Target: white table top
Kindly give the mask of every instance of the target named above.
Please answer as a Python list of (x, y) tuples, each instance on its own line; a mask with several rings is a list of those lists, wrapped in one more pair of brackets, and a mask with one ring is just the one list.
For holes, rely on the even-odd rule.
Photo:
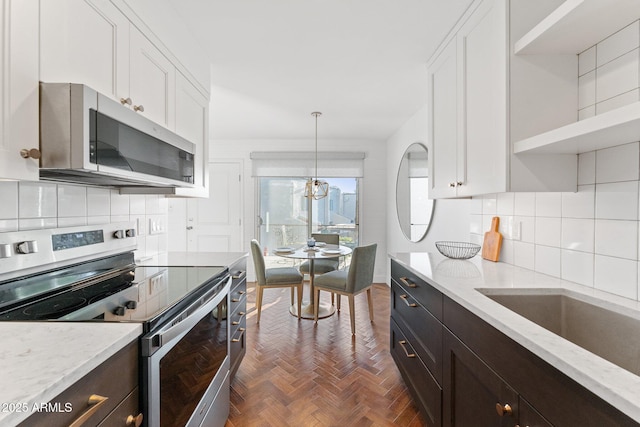
[[(305, 246), (291, 247), (287, 247), (291, 250), (278, 250), (284, 248), (277, 248), (271, 252), (274, 255), (288, 258), (313, 260), (322, 259), (327, 259), (345, 256), (352, 253), (352, 249), (346, 246), (341, 246), (329, 244), (311, 249)], [(341, 251), (336, 254), (335, 250)]]

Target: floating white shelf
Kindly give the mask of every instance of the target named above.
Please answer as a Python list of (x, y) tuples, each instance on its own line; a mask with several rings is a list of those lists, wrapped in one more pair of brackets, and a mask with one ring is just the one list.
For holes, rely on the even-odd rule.
[(567, 0), (515, 43), (514, 48), (514, 54), (577, 54), (589, 48), (629, 24), (640, 18), (640, 0)]
[(610, 147), (631, 142), (640, 141), (640, 101), (626, 106), (567, 125), (514, 143), (514, 154), (526, 153), (547, 154), (577, 154)]

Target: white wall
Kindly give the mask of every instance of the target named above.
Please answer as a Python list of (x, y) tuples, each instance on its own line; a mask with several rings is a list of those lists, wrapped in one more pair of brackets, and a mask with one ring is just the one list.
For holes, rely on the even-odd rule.
[[(387, 219), (387, 206), (388, 202), (386, 180), (386, 151), (384, 141), (358, 140), (350, 139), (348, 140), (319, 140), (319, 151), (356, 151), (365, 153), (364, 168), (364, 175), (360, 189), (360, 245), (378, 243), (374, 282), (386, 282), (387, 272), (386, 262), (387, 254), (385, 226)], [(210, 147), (210, 159), (215, 161), (240, 160), (244, 166), (243, 180), (244, 206), (243, 218), (245, 242), (243, 250), (250, 251), (249, 242), (256, 234), (256, 181), (251, 176), (251, 161), (249, 156), (252, 151), (312, 151), (314, 147), (314, 140), (213, 140)], [(254, 280), (253, 264), (249, 260), (248, 273), (249, 280)]]
[(466, 199), (436, 200), (430, 229), (424, 239), (415, 243), (411, 242), (405, 237), (400, 228), (395, 206), (396, 194), (396, 182), (397, 172), (404, 152), (408, 146), (415, 142), (421, 142), (427, 145), (427, 105), (416, 112), (386, 143), (387, 192), (388, 196), (386, 232), (387, 249), (389, 253), (436, 251), (434, 242), (442, 240), (469, 241), (470, 200)]

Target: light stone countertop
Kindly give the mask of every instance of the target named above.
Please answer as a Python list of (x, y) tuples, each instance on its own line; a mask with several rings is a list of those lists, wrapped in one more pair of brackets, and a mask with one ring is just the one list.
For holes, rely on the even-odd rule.
[[(142, 325), (137, 323), (87, 323), (65, 322), (0, 322), (0, 426), (15, 426), (31, 415), (33, 406), (48, 402), (142, 334)], [(27, 412), (19, 411), (26, 405)]]
[(228, 267), (244, 257), (248, 257), (248, 252), (167, 252), (148, 259), (136, 260), (136, 264), (144, 266), (167, 266), (222, 267)]
[(640, 377), (605, 360), (564, 339), (509, 310), (476, 290), (480, 288), (535, 289), (560, 288), (598, 299), (602, 306), (614, 304), (633, 317), (640, 319), (640, 302), (632, 300), (525, 269), (506, 264), (487, 261), (478, 256), (468, 260), (453, 260), (436, 253), (391, 253), (390, 258), (409, 268), (441, 292), (574, 380), (636, 421), (640, 422)]

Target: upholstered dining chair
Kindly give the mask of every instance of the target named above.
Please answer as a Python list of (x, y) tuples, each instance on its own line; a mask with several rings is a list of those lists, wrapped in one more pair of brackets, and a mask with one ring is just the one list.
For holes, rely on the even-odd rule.
[[(342, 294), (348, 296), (350, 313), (350, 319), (352, 335), (355, 335), (355, 323), (354, 296), (366, 290), (368, 303), (370, 320), (373, 322), (373, 314), (372, 285), (377, 244), (372, 244), (367, 246), (356, 247), (353, 251), (350, 264), (348, 270), (338, 270), (329, 272), (321, 275), (315, 278), (314, 283), (315, 301), (320, 301), (320, 290), (334, 293), (338, 295), (338, 309), (340, 306), (340, 299)], [(315, 304), (314, 319), (317, 324), (318, 319), (318, 308), (319, 304)]]
[[(314, 260), (314, 275), (316, 274), (320, 275), (338, 269), (339, 265), (339, 258), (335, 258), (333, 259), (320, 259)], [(323, 242), (327, 244), (339, 245), (339, 234), (332, 234), (312, 233), (312, 237), (318, 242)], [(305, 261), (300, 265), (299, 269), (302, 274), (309, 274), (310, 270), (309, 261)]]
[(294, 300), (294, 289), (297, 289), (297, 307), (298, 319), (301, 319), (301, 309), (303, 286), (303, 276), (296, 268), (290, 267), (286, 267), (266, 268), (262, 250), (258, 241), (254, 239), (251, 242), (251, 249), (256, 275), (257, 284), (256, 286), (257, 294), (256, 298), (257, 316), (257, 324), (260, 320), (263, 291), (266, 288), (283, 288), (287, 287), (291, 288), (291, 303), (293, 306)]

